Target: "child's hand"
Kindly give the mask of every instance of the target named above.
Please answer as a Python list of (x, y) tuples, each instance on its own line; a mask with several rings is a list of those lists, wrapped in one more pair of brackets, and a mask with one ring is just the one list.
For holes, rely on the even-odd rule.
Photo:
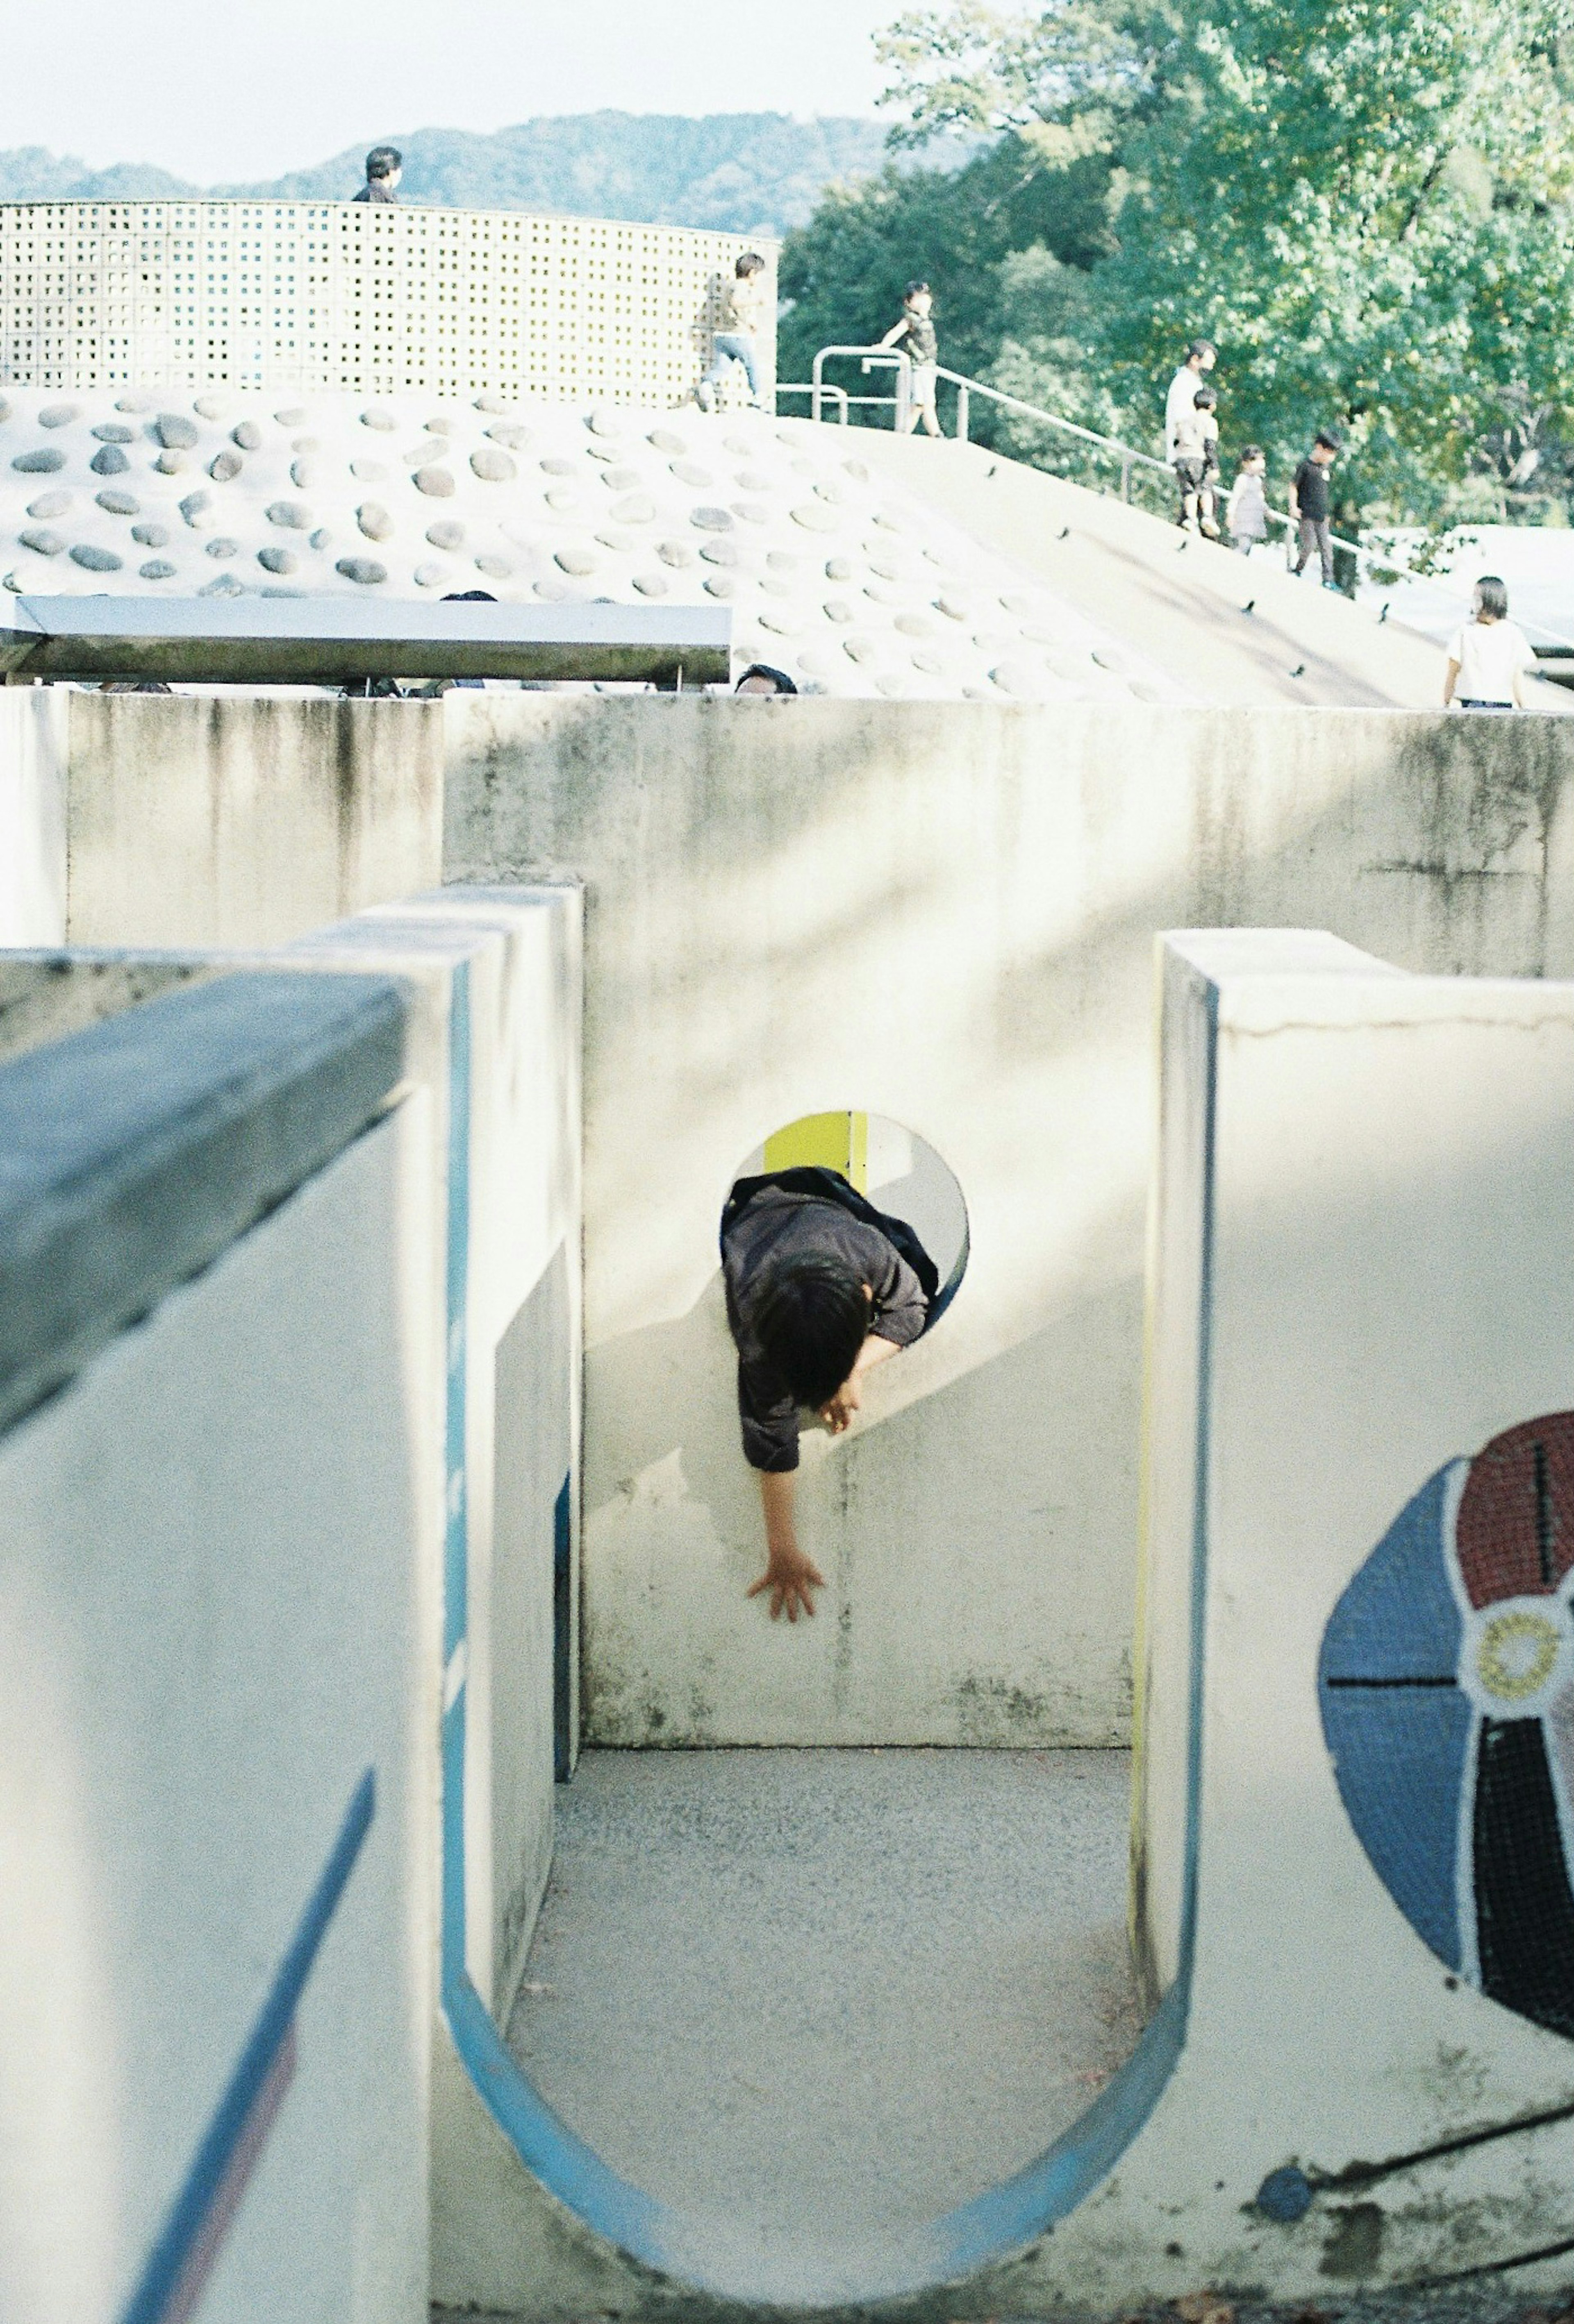
[(778, 1545), (769, 1548), (766, 1572), (745, 1593), (751, 1598), (768, 1590), (772, 1592), (770, 1611), (773, 1620), (779, 1618), (785, 1606), (789, 1620), (796, 1623), (800, 1607), (811, 1618), (816, 1611), (810, 1591), (826, 1585), (824, 1577), (811, 1558), (795, 1546)]
[(850, 1425), (854, 1415), (862, 1408), (856, 1370), (836, 1395), (819, 1408), (819, 1417), (826, 1424), (833, 1434), (844, 1433)]

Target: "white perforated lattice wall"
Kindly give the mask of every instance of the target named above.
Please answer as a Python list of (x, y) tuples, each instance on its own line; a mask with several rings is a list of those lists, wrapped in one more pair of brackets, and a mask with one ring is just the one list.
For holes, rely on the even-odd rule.
[[(775, 246), (718, 234), (567, 217), (322, 202), (253, 201), (0, 203), (0, 379), (29, 386), (80, 389), (111, 384), (255, 386), (270, 390), (478, 392), (553, 401), (672, 405), (688, 391), (708, 359), (718, 290), (745, 248), (760, 247), (774, 286)], [(773, 375), (774, 327), (766, 327), (762, 350), (766, 387)], [(732, 366), (726, 400), (742, 400), (742, 372)]]

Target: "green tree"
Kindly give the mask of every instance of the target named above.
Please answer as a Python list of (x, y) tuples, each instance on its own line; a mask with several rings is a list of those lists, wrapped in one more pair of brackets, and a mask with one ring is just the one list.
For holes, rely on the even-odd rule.
[(1051, 172), (1014, 140), (993, 142), (958, 170), (889, 165), (875, 177), (832, 187), (810, 221), (785, 240), (780, 271), (781, 295), (791, 303), (780, 328), (780, 375), (805, 382), (817, 350), (829, 344), (873, 344), (897, 318), (906, 281), (927, 278), (934, 290), (945, 365), (973, 375), (993, 364), (1011, 324), (1015, 289), (1011, 269), (1023, 251), (1038, 247), (1080, 273), (1113, 247), (1107, 226), (1108, 164), (1093, 155)]
[(1015, 18), (959, 0), (903, 18), (883, 43), (909, 142), (944, 129), (987, 130), (1048, 188), (1077, 171), (1102, 171), (1104, 245), (1069, 254), (1040, 235), (996, 259), (991, 278), (1001, 337), (986, 369), (1002, 384), (1152, 439), (1176, 353), (1198, 331), (1217, 340), (1225, 440), (1262, 439), (1282, 465), (1319, 422), (1339, 422), (1350, 441), (1346, 493), (1370, 513), (1440, 516), (1476, 476), (1495, 489), (1574, 428), (1574, 371), (1566, 321), (1574, 280), (1574, 140), (1562, 52), (1570, 0), (1071, 0)]

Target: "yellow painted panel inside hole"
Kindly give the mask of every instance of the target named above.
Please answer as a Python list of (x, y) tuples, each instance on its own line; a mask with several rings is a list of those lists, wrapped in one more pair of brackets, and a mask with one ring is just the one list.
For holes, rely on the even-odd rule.
[(767, 1139), (763, 1154), (766, 1171), (809, 1167), (829, 1167), (846, 1177), (860, 1193), (867, 1190), (868, 1147), (868, 1117), (865, 1112), (836, 1111), (803, 1117)]

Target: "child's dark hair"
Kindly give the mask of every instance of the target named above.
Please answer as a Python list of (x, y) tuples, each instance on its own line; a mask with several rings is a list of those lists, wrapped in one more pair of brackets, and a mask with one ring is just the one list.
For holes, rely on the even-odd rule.
[(766, 263), (762, 255), (755, 252), (745, 252), (736, 262), (735, 272), (737, 277), (745, 278), (764, 271)]
[(931, 287), (928, 280), (915, 279), (906, 284), (903, 294), (904, 304), (919, 293), (929, 293), (932, 296)]
[(753, 1323), (767, 1361), (800, 1405), (817, 1408), (828, 1402), (847, 1381), (870, 1329), (871, 1305), (860, 1279), (844, 1260), (810, 1254), (786, 1259), (767, 1273), (755, 1311)]
[(750, 678), (764, 678), (772, 682), (777, 694), (784, 696), (795, 696), (799, 690), (795, 681), (789, 674), (773, 666), (756, 661), (749, 665), (740, 675), (734, 690), (737, 692)]
[(1255, 444), (1248, 444), (1241, 450), (1238, 466), (1244, 466), (1255, 460), (1264, 458), (1264, 454), (1262, 447)]
[(1193, 398), (1194, 408), (1211, 410), (1216, 408), (1218, 401), (1216, 392), (1206, 386), (1198, 388)]
[(1316, 445), (1336, 453), (1342, 451), (1342, 439), (1335, 429), (1326, 429), (1318, 431), (1314, 440)]
[(385, 180), (403, 169), (403, 156), (399, 150), (390, 145), (374, 147), (366, 155), (366, 172), (368, 182)]
[(1480, 612), (1499, 622), (1507, 617), (1509, 606), (1508, 593), (1502, 578), (1495, 575), (1482, 576), (1477, 582), (1475, 591)]
[(1189, 344), (1186, 359), (1188, 363), (1207, 355), (1213, 355), (1217, 356), (1217, 350), (1213, 343), (1202, 338), (1195, 338)]

